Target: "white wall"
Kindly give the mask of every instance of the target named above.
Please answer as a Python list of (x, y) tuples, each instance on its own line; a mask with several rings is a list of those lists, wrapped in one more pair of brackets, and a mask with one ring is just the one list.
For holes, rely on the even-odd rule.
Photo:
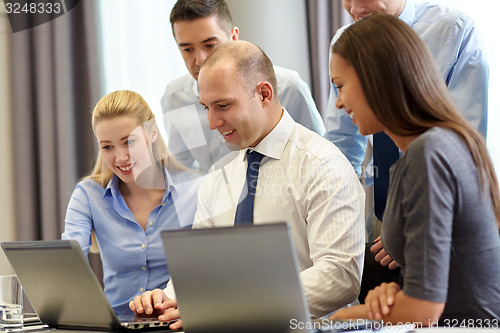
[(309, 59), (306, 13), (306, 3), (302, 0), (226, 0), (230, 9), (234, 23), (240, 30), (240, 39), (249, 41), (257, 45), (267, 53), (273, 64), (298, 71), (303, 80), (311, 86)]
[[(10, 95), (8, 81), (9, 83), (10, 72), (8, 64), (9, 60), (8, 46), (9, 36), (11, 32), (7, 17), (4, 10), (4, 4), (0, 1), (0, 33), (0, 79), (0, 118), (0, 154), (1, 158), (0, 169), (0, 210), (1, 214), (0, 223), (0, 242), (5, 241), (12, 241), (16, 239), (14, 209), (14, 192), (12, 180), (13, 178), (13, 161), (12, 148), (13, 142), (12, 137), (10, 112), (11, 108)], [(11, 274), (12, 270), (3, 252), (4, 251), (0, 251), (0, 274)]]
[(169, 20), (170, 12), (176, 0), (99, 0), (103, 49), (103, 59), (105, 83), (103, 95), (119, 89), (128, 89), (139, 93), (146, 100), (157, 119), (157, 123), (164, 138), (166, 138), (163, 122), (162, 110), (160, 101), (168, 82), (188, 72), (184, 63), (173, 36)]
[(478, 0), (473, 1), (467, 0), (433, 0), (441, 4), (460, 9), (475, 20), (476, 25), (480, 31), (485, 42), (486, 50), (488, 55), (490, 70), (489, 83), (488, 124), (487, 143), (489, 152), (495, 166), (497, 177), (500, 177), (500, 145), (497, 143), (500, 142), (500, 131), (497, 129), (500, 125), (500, 62), (500, 38), (498, 38), (498, 33), (497, 14), (500, 10), (500, 1)]

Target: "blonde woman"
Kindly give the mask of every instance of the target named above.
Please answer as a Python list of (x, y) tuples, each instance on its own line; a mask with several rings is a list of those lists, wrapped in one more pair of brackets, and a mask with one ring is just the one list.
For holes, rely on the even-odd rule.
[(160, 234), (161, 230), (191, 227), (197, 203), (197, 191), (202, 179), (199, 175), (188, 170), (176, 162), (170, 154), (157, 128), (153, 114), (144, 99), (137, 93), (130, 91), (116, 91), (103, 97), (93, 110), (92, 119), (93, 130), (97, 140), (99, 151), (93, 172), (77, 185), (72, 195), (67, 209), (63, 239), (77, 239), (86, 255), (91, 245), (91, 232), (95, 233), (103, 264), (105, 293), (117, 314), (129, 314), (128, 302), (145, 291), (157, 288), (164, 288), (169, 278), (169, 272), (165, 259)]

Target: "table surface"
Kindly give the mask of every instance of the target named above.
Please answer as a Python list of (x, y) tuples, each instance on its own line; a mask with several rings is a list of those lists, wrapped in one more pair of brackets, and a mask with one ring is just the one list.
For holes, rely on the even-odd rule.
[[(466, 327), (436, 327), (416, 328), (409, 325), (393, 325), (395, 326), (373, 327), (373, 330), (358, 331), (361, 332), (369, 332), (371, 331), (379, 333), (404, 333), (408, 332), (425, 333), (473, 333), (500, 332), (500, 327), (490, 328)], [(57, 333), (66, 333), (85, 332), (92, 333), (105, 332), (107, 331), (84, 330), (78, 330), (58, 329), (50, 328), (40, 322), (35, 314), (25, 314), (25, 326), (22, 332), (40, 332), (57, 331)], [(148, 331), (141, 330), (141, 333), (148, 332), (153, 332), (157, 333), (166, 332), (174, 332), (170, 330), (165, 330), (158, 328)], [(21, 332), (18, 330), (12, 330), (11, 332)], [(10, 332), (7, 330), (3, 330), (0, 332)], [(293, 333), (293, 329), (289, 332)], [(129, 330), (132, 332), (135, 330)], [(335, 333), (335, 330), (331, 331)]]

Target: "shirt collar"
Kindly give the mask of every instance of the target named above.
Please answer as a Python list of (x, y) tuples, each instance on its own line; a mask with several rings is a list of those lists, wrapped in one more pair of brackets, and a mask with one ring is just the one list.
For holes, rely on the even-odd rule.
[[(191, 77), (193, 80), (193, 84), (192, 89), (195, 96), (199, 99), (199, 89), (197, 80), (196, 80), (191, 76)], [(188, 74), (190, 75), (192, 74)]]
[(167, 189), (165, 192), (164, 197), (162, 201), (164, 201), (169, 193), (172, 192), (173, 196), (177, 194), (177, 188), (172, 178), (171, 174), (165, 166), (164, 165), (164, 170), (166, 189)]
[[(268, 157), (276, 159), (280, 159), (293, 131), (295, 127), (295, 122), (286, 110), (287, 109), (283, 108), (283, 114), (280, 120), (273, 130), (265, 137), (261, 141), (256, 147), (249, 149), (254, 150)], [(242, 159), (244, 159), (245, 154), (241, 154)], [(242, 151), (246, 152), (247, 148)]]
[(108, 183), (104, 192), (103, 197), (104, 198), (108, 196), (115, 197), (117, 196), (117, 192), (119, 191), (118, 184), (119, 186), (119, 180), (118, 176), (115, 175), (114, 174)]
[[(119, 191), (119, 178), (117, 175), (113, 175), (113, 176), (108, 183), (104, 192), (103, 198), (109, 196), (117, 198)], [(177, 190), (176, 186), (168, 169), (165, 166), (163, 167), (165, 179), (165, 183), (167, 190), (162, 201), (164, 201), (168, 193), (172, 192), (173, 194), (177, 194)]]
[(399, 16), (399, 19), (403, 21), (409, 25), (410, 26), (412, 26), (415, 20), (416, 6), (415, 0), (406, 0), (404, 9), (403, 10)]

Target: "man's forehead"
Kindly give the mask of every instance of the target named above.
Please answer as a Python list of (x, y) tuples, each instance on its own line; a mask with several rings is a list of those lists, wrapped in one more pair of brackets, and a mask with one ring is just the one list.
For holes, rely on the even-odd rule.
[(219, 62), (207, 66), (203, 66), (200, 70), (198, 83), (200, 88), (204, 87), (206, 85), (210, 85), (216, 82), (226, 82), (231, 76), (234, 72), (224, 63), (219, 61)]
[[(237, 90), (239, 86), (235, 86), (235, 82), (234, 78), (235, 72), (233, 68), (223, 61), (214, 65), (203, 67), (203, 65), (198, 78), (198, 82), (200, 97), (200, 101), (203, 103), (210, 103), (213, 101), (203, 99), (207, 99), (207, 96), (212, 96), (215, 91), (221, 98), (220, 92), (228, 90)], [(211, 100), (215, 98), (210, 97)]]
[[(221, 39), (229, 38), (229, 34), (222, 29), (216, 18), (211, 16), (207, 17), (204, 17), (191, 20), (179, 20), (173, 23), (173, 31), (175, 39), (178, 43), (183, 42), (187, 42), (192, 43), (197, 42), (201, 42), (204, 40), (215, 37)], [(178, 40), (184, 38), (197, 39), (192, 41), (184, 41)]]

